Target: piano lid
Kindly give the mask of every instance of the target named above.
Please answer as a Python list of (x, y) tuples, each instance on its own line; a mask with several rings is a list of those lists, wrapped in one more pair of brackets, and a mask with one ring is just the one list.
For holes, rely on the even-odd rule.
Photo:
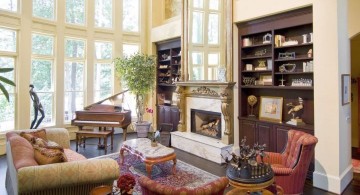
[(116, 102), (119, 102), (123, 103), (124, 96), (125, 94), (128, 90), (125, 90), (121, 92), (104, 99), (84, 107), (84, 110), (99, 111), (101, 110), (101, 112), (114, 112), (116, 108)]

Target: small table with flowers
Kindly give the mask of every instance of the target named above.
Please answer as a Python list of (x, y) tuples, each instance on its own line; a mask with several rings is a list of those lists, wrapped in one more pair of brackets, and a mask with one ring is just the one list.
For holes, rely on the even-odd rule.
[(174, 151), (174, 149), (164, 146), (159, 143), (158, 142), (156, 147), (151, 146), (151, 140), (147, 138), (139, 138), (135, 139), (124, 141), (122, 146), (120, 150), (120, 154), (122, 159), (122, 165), (124, 161), (124, 151), (127, 151), (139, 157), (145, 164), (147, 173), (148, 173), (148, 177), (151, 178), (152, 167), (153, 165), (161, 162), (165, 162), (171, 160), (173, 161), (173, 166), (172, 170), (174, 174), (176, 171), (176, 155)]

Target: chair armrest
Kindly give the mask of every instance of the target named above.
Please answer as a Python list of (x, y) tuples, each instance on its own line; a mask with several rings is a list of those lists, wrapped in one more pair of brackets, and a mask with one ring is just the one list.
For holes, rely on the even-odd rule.
[(293, 169), (284, 167), (273, 167), (272, 165), (272, 168), (276, 176), (278, 176), (283, 175), (281, 176), (289, 175), (293, 173)]
[(40, 190), (47, 189), (57, 188), (65, 186), (72, 186), (92, 183), (96, 183), (112, 181), (119, 177), (119, 165), (115, 160), (107, 158), (108, 159), (91, 159), (79, 161), (67, 162), (36, 166), (26, 167), (19, 169), (17, 174), (18, 178), (19, 189), (19, 193), (31, 192)]

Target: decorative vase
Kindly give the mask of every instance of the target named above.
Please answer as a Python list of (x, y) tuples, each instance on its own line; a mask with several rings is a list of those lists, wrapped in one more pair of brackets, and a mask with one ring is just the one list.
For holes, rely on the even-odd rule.
[(148, 133), (150, 129), (151, 123), (147, 121), (144, 121), (140, 123), (135, 123), (137, 135), (138, 138), (146, 138), (148, 135)]

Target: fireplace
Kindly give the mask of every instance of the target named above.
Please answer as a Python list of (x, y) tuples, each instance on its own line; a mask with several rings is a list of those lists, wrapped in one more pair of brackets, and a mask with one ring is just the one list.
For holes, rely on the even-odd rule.
[(191, 109), (191, 132), (199, 134), (217, 139), (221, 139), (221, 113), (195, 109)]

